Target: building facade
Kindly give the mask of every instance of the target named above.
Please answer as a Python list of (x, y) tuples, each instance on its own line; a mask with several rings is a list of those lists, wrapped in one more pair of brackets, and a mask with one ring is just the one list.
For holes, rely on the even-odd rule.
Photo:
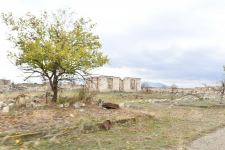
[(11, 82), (10, 80), (0, 79), (0, 85), (3, 86), (8, 86), (12, 83)]
[(120, 77), (108, 76), (97, 76), (95, 77), (91, 77), (87, 82), (87, 86), (90, 90), (95, 91), (105, 92), (116, 91), (132, 92), (136, 92), (141, 90), (141, 79), (139, 78), (135, 78), (127, 77), (123, 79), (119, 78)]

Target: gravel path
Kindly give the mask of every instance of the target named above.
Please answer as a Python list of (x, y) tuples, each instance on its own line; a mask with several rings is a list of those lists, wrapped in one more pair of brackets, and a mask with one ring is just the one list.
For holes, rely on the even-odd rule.
[(225, 150), (225, 128), (221, 128), (223, 129), (220, 129), (215, 132), (209, 134), (196, 140), (191, 143), (190, 144), (187, 149), (188, 150)]

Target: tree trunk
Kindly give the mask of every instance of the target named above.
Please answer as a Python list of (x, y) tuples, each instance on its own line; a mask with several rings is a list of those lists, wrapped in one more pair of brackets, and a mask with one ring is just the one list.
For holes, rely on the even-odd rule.
[(223, 90), (220, 97), (220, 104), (224, 104), (223, 103), (224, 91), (225, 93), (224, 88)]
[(58, 94), (58, 88), (56, 87), (55, 89), (55, 86), (53, 90), (52, 88), (53, 94), (52, 101), (55, 102), (57, 102)]
[(58, 94), (58, 80), (56, 76), (54, 76), (53, 78), (53, 82), (52, 80), (48, 80), (50, 81), (50, 85), (53, 93), (52, 102), (56, 103), (57, 102)]
[(221, 86), (222, 89), (220, 99), (220, 104), (222, 104), (223, 103), (223, 99), (225, 91), (225, 82), (223, 80), (222, 82), (222, 88)]

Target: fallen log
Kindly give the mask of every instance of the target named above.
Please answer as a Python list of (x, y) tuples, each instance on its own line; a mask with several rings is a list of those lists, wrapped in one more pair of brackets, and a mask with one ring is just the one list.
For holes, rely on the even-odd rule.
[(118, 104), (110, 103), (103, 103), (102, 106), (103, 108), (110, 109), (119, 109), (119, 105)]

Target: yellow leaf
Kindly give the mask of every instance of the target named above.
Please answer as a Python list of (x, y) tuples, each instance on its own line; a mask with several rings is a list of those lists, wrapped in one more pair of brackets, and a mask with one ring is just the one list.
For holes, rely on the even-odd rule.
[(15, 144), (19, 144), (20, 142), (20, 140), (18, 138), (15, 142), (17, 143)]

